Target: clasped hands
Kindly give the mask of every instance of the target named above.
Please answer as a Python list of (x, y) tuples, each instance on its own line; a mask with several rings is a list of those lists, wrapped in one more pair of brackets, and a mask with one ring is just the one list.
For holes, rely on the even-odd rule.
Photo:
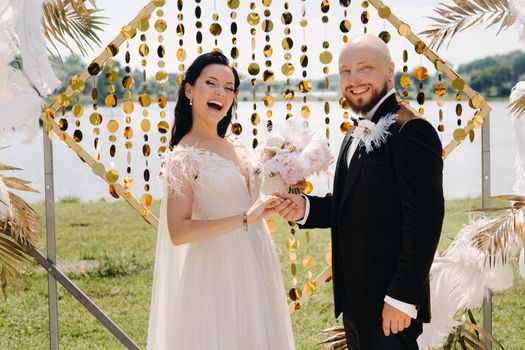
[(263, 218), (267, 219), (277, 214), (289, 221), (296, 221), (301, 220), (304, 216), (306, 204), (304, 197), (298, 195), (279, 193), (274, 193), (270, 195), (261, 194), (246, 213), (249, 225)]
[(278, 214), (286, 220), (294, 222), (299, 221), (304, 218), (306, 206), (306, 201), (304, 197), (299, 195), (276, 192), (272, 194), (274, 200), (268, 202), (266, 208), (267, 211), (271, 214)]

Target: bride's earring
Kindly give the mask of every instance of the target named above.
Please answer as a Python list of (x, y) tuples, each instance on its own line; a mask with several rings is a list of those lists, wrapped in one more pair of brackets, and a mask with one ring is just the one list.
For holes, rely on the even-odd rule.
[(189, 99), (189, 105), (192, 106), (192, 99)]

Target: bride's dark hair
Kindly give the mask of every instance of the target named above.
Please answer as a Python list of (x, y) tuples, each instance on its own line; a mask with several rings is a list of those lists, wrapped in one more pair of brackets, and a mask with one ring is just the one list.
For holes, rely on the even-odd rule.
[[(178, 97), (175, 108), (175, 114), (174, 125), (171, 132), (170, 149), (179, 143), (183, 136), (187, 134), (191, 130), (193, 122), (192, 117), (192, 110), (190, 102), (185, 93), (185, 85), (187, 83), (193, 86), (205, 67), (212, 64), (219, 64), (227, 66), (232, 70), (234, 77), (234, 89), (236, 94), (240, 83), (237, 71), (229, 65), (228, 59), (222, 53), (215, 51), (199, 55), (189, 67), (179, 88)], [(217, 133), (220, 137), (224, 137), (230, 124), (232, 117), (233, 103), (225, 117), (219, 121), (217, 128)]]

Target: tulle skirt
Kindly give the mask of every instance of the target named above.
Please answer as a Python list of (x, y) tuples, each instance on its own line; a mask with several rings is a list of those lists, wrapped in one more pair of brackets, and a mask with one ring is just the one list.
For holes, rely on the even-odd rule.
[(249, 232), (237, 230), (212, 240), (185, 246), (184, 259), (180, 272), (178, 285), (172, 295), (173, 299), (168, 305), (166, 324), (157, 326), (165, 326), (166, 339), (158, 349), (211, 350), (284, 350), (295, 349), (291, 325), (280, 268), (274, 244), (265, 223), (261, 222), (250, 226)]

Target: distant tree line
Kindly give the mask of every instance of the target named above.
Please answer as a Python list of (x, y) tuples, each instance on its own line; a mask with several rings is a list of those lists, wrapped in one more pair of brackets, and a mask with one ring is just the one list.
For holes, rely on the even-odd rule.
[[(457, 71), (472, 88), (488, 98), (509, 97), (511, 87), (521, 80), (525, 80), (525, 52), (515, 51), (504, 55), (491, 56), (458, 66)], [(113, 69), (118, 73), (119, 79), (114, 83), (116, 96), (121, 100), (125, 91), (122, 85), (122, 78), (126, 75), (132, 75), (135, 85), (130, 89), (134, 100), (144, 91), (153, 96), (158, 96), (160, 92), (160, 85), (151, 77), (144, 83), (143, 78), (143, 71), (136, 68), (127, 73), (120, 62), (115, 62)], [(87, 65), (81, 58), (74, 56), (68, 56), (62, 61), (53, 58), (53, 65), (57, 76), (63, 83), (61, 90), (70, 84), (72, 76), (84, 70)], [(109, 83), (104, 79), (109, 68), (106, 64), (98, 78), (92, 78), (87, 81), (84, 93), (79, 97), (81, 103), (92, 103), (90, 92), (95, 82), (99, 93), (99, 104), (103, 104)], [(423, 91), (428, 99), (434, 99), (436, 95), (434, 91), (438, 80), (437, 75), (430, 75), (423, 82)], [(169, 100), (175, 100), (178, 89), (176, 82), (176, 73), (170, 73), (168, 81), (164, 86), (164, 90)], [(245, 77), (240, 86), (240, 99), (251, 100), (251, 90), (250, 77)], [(415, 99), (419, 91), (419, 83), (414, 76), (414, 70), (407, 73), (412, 80), (408, 91), (410, 99)], [(326, 91), (324, 78), (311, 80), (311, 91)], [(339, 91), (338, 79), (337, 74), (332, 74), (327, 77), (329, 81), (329, 91)], [(270, 83), (273, 93), (278, 94), (286, 87), (286, 81), (274, 81)], [(452, 89), (447, 77), (443, 77), (442, 81), (446, 86), (447, 98), (453, 97), (455, 93)], [(301, 96), (298, 86), (300, 79), (290, 80), (290, 84), (294, 89), (297, 96)], [(400, 79), (402, 72), (396, 72), (394, 77), (396, 89), (401, 92)], [(266, 85), (259, 82), (257, 89), (258, 94), (264, 94)], [(153, 67), (147, 67), (148, 76), (152, 76)], [(56, 94), (49, 97), (49, 101), (55, 98)]]

